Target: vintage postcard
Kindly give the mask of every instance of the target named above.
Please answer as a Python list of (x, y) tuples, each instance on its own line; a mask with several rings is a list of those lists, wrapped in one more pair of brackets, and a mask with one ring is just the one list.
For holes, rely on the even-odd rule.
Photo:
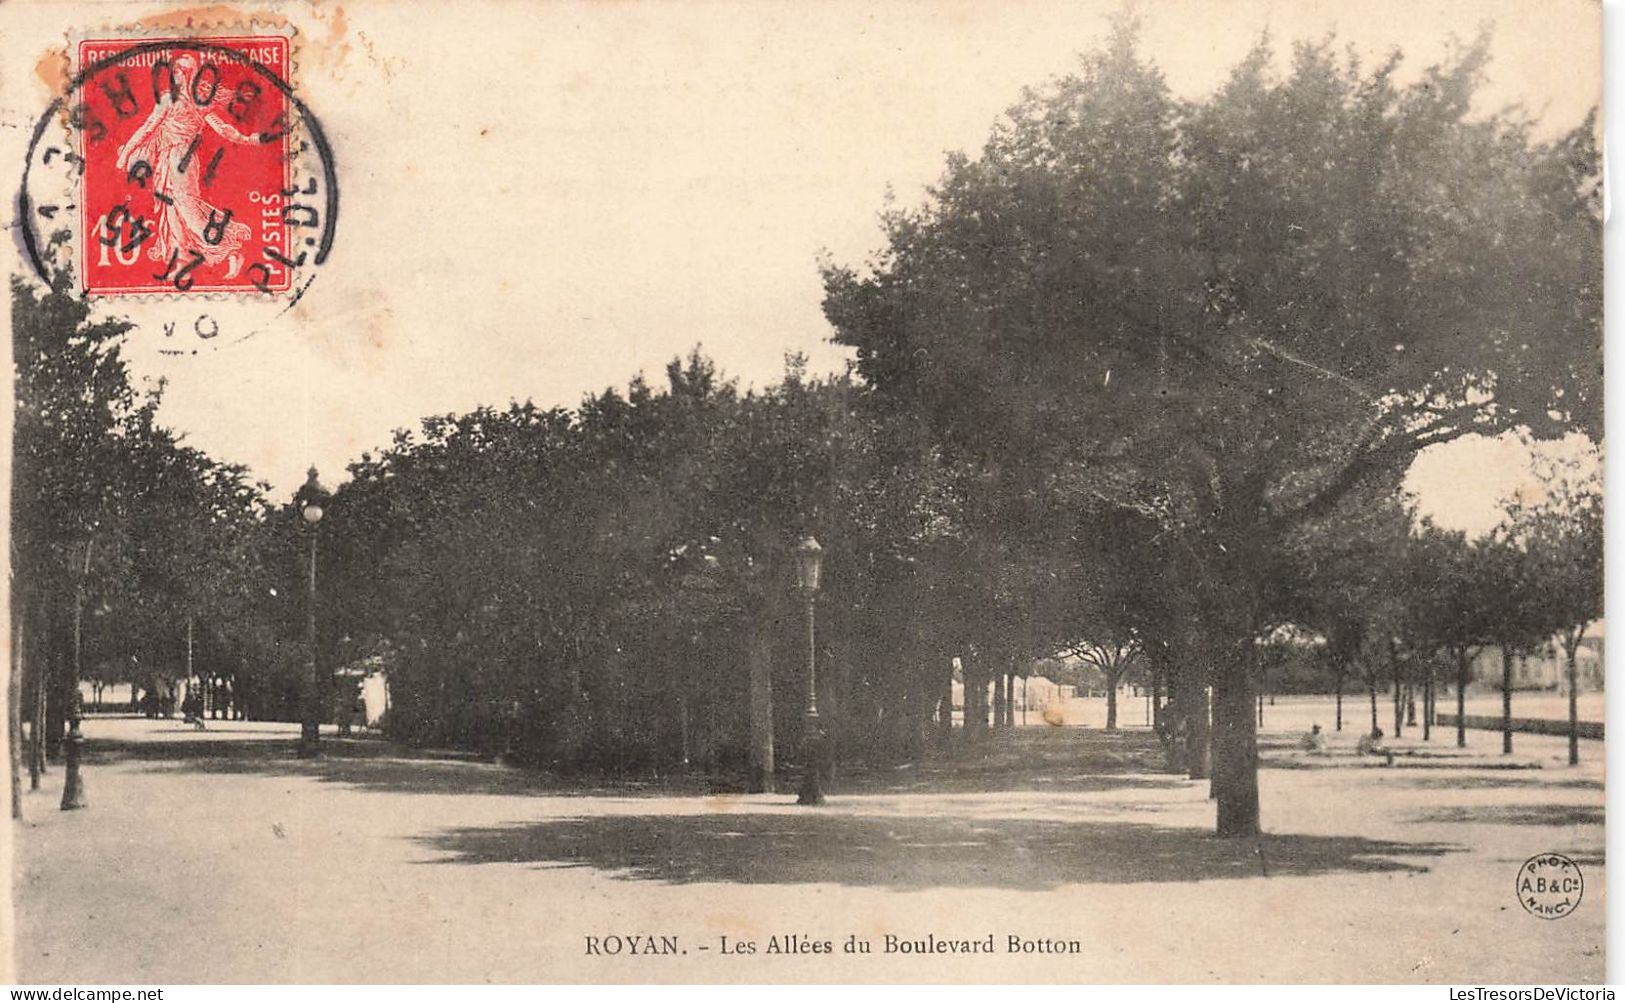
[(569, 2), (16, 3), (0, 6), (0, 140), (12, 348), (8, 475), (9, 973), (22, 985), (704, 983), (1598, 984), (1605, 981), (1602, 9), (1591, 0), (1024, 0)]

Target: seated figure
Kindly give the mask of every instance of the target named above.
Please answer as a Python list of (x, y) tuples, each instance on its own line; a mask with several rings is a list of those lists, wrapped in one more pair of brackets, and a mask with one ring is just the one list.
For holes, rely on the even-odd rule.
[(1312, 753), (1321, 753), (1325, 751), (1326, 741), (1320, 725), (1316, 723), (1300, 738), (1299, 745), (1302, 750)]
[(1374, 728), (1370, 734), (1363, 735), (1357, 744), (1357, 753), (1361, 755), (1371, 754), (1385, 757), (1388, 765), (1392, 766), (1394, 762), (1394, 752), (1382, 742), (1385, 733), (1379, 728)]

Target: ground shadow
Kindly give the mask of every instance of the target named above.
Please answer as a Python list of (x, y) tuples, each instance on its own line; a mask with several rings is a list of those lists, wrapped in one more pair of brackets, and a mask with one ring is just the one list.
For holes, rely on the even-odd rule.
[(212, 739), (217, 743), (222, 742), (229, 742), (242, 736), (278, 736), (286, 740), (288, 733), (286, 728), (245, 728), (237, 727), (227, 731), (213, 731), (207, 728), (198, 728), (181, 724), (155, 728), (149, 733), (155, 735), (188, 735), (200, 740), (207, 740), (202, 736), (216, 736)]
[(440, 794), (547, 794), (576, 793), (558, 790), (558, 779), (477, 760), (475, 756), (439, 751), (417, 751), (374, 738), (344, 739), (323, 738), (321, 755), (311, 759), (297, 758), (298, 739), (233, 741), (224, 733), (218, 739), (202, 738), (158, 742), (97, 740), (87, 743), (85, 759), (89, 768), (134, 761), (159, 769), (227, 776), (240, 775), (306, 777), (386, 792)]
[(1488, 776), (1467, 775), (1439, 776), (1419, 776), (1407, 777), (1405, 782), (1414, 787), (1425, 789), (1493, 789), (1497, 788), (1542, 789), (1569, 789), (1602, 792), (1605, 786), (1601, 781), (1589, 779), (1550, 779), (1534, 771), (1529, 771), (1522, 776), (1503, 774)]
[[(136, 761), (156, 768), (225, 775), (302, 776), (381, 792), (445, 794), (490, 794), (568, 797), (656, 797), (742, 793), (743, 775), (686, 773), (620, 778), (599, 775), (567, 776), (494, 764), (467, 753), (412, 749), (374, 737), (339, 739), (324, 736), (320, 758), (298, 759), (296, 739), (233, 741), (229, 732), (162, 741), (98, 739), (87, 744), (85, 761), (94, 767)], [(997, 736), (953, 755), (888, 766), (842, 766), (828, 789), (835, 794), (974, 793), (1025, 792), (1081, 793), (1128, 789), (1174, 789), (1186, 783), (1181, 775), (1154, 772), (1161, 764), (1160, 747), (1152, 735), (1078, 729), (1035, 729)], [(794, 791), (798, 777), (791, 771), (778, 778), (780, 791)]]
[(1574, 805), (1552, 804), (1546, 805), (1449, 806), (1433, 809), (1415, 817), (1414, 822), (1568, 827), (1590, 825), (1603, 826), (1605, 819), (1604, 808)]
[[(88, 766), (102, 766), (128, 761), (169, 761), (178, 763), (213, 758), (226, 758), (253, 761), (292, 756), (297, 746), (296, 740), (282, 741), (273, 740), (235, 741), (223, 736), (216, 738), (199, 737), (188, 730), (194, 737), (185, 739), (154, 741), (127, 741), (97, 737), (87, 737), (81, 752), (82, 761)], [(181, 733), (173, 729), (154, 729), (150, 734), (159, 735)]]
[(1080, 728), (1031, 728), (995, 733), (977, 744), (959, 743), (953, 755), (936, 755), (890, 766), (850, 766), (841, 770), (837, 785), (842, 793), (870, 794), (874, 793), (1083, 792), (1133, 788), (1165, 789), (1183, 784), (1184, 774), (1166, 772), (1164, 750), (1154, 735), (1146, 731), (1109, 731)]
[(1074, 883), (1181, 882), (1259, 877), (1305, 876), (1328, 873), (1425, 872), (1428, 868), (1414, 861), (1459, 849), (1449, 844), (1392, 842), (1352, 837), (1271, 835), (1252, 840), (1221, 840), (1201, 830), (1130, 823), (860, 815), (813, 812), (598, 816), (493, 827), (456, 829), (418, 840), (445, 856), (428, 864), (528, 863), (556, 867), (592, 867), (629, 880), (763, 884), (828, 883), (899, 888), (972, 887), (1042, 890)]

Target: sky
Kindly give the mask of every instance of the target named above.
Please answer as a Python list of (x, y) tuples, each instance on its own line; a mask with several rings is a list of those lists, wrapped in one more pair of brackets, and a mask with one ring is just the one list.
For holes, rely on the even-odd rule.
[[(763, 3), (462, 3), (455, 13), (412, 3), (285, 4), (204, 9), (212, 21), (283, 15), (299, 28), (294, 85), (333, 141), (343, 209), (334, 254), (299, 307), (256, 336), (185, 356), (163, 355), (150, 303), (114, 306), (145, 323), (130, 350), (141, 375), (167, 381), (162, 418), (212, 455), (246, 464), (280, 493), (293, 491), (313, 462), (333, 484), (346, 464), (424, 416), (523, 399), (566, 406), (700, 345), (728, 375), (758, 385), (780, 373), (786, 352), (804, 352), (817, 370), (844, 364), (820, 310), (819, 255), (855, 264), (881, 246), (878, 215), (890, 190), (905, 204), (919, 201), (952, 150), (975, 151), (1022, 88), (1066, 71), (1101, 37), (1118, 4), (1077, 2)], [(1400, 46), (1412, 72), (1440, 58), (1451, 35), (1470, 37), (1484, 20), (1496, 26), (1485, 104), (1524, 103), (1551, 133), (1575, 124), (1600, 97), (1600, 8), (1582, 0), (1538, 2), (1168, 2), (1142, 5), (1145, 45), (1181, 96), (1208, 93), (1264, 29), (1283, 43), (1330, 33), (1375, 58)], [(1517, 449), (1483, 442), (1420, 465), (1410, 484), (1445, 521), (1476, 529), (1524, 476)], [(75, 33), (109, 21), (118, 7), (19, 2), (0, 9), (7, 50), (48, 53)], [(45, 84), (9, 59), (0, 98), (0, 157), (11, 151), (50, 96)]]

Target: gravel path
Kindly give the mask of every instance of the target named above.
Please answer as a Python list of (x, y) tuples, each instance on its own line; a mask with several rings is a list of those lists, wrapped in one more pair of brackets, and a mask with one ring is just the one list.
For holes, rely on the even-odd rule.
[[(1334, 735), (1330, 756), (1294, 752), (1292, 731), (1266, 732), (1262, 792), (1267, 836), (1257, 841), (1214, 840), (1206, 786), (1156, 772), (1156, 748), (1144, 729), (1111, 736), (1089, 728), (1027, 728), (999, 737), (986, 758), (845, 775), (824, 809), (797, 809), (791, 796), (740, 795), (656, 786), (573, 793), (492, 764), (411, 754), (376, 740), (352, 742), (318, 762), (292, 759), (293, 726), (216, 723), (203, 734), (169, 721), (93, 719), (88, 811), (58, 812), (60, 767), (26, 801), (27, 820), (14, 827), (16, 977), (24, 983), (174, 983), (674, 981), (976, 981), (1599, 982), (1604, 977), (1602, 743), (1586, 742), (1580, 768), (1563, 766), (1564, 740), (1520, 735), (1517, 756), (1500, 757), (1495, 735), (1475, 732), (1467, 757), (1407, 739), (1392, 769), (1352, 754), (1353, 733)], [(1554, 922), (1525, 913), (1514, 894), (1514, 876), (1524, 859), (1551, 850), (1578, 860), (1588, 882), (1578, 911)], [(981, 942), (993, 935), (993, 955), (946, 953), (948, 942)], [(939, 953), (885, 953), (887, 934), (902, 942)], [(871, 943), (873, 954), (844, 954), (848, 936)], [(724, 938), (755, 953), (723, 955)]]

